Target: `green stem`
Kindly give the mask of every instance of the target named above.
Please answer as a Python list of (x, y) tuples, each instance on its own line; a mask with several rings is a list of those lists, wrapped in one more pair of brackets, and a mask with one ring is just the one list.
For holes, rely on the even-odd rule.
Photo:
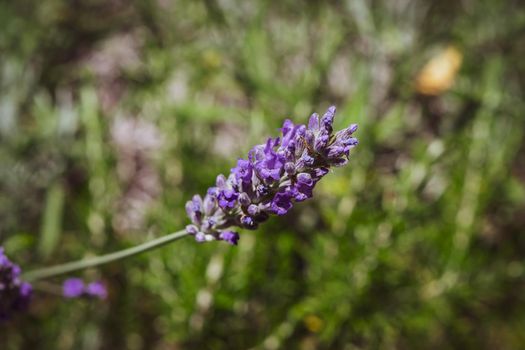
[(29, 271), (23, 274), (22, 278), (27, 281), (33, 281), (52, 277), (105, 264), (132, 256), (160, 247), (189, 235), (184, 229), (146, 242), (136, 246), (108, 254), (62, 264), (35, 270)]

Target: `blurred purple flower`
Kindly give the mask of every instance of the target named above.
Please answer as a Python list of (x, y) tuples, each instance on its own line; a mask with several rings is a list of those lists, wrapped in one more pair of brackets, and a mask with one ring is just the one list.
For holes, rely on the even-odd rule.
[(106, 288), (102, 283), (98, 281), (90, 283), (86, 285), (82, 279), (78, 278), (70, 278), (65, 280), (63, 284), (63, 296), (67, 298), (91, 297), (94, 298), (105, 299), (107, 296), (107, 292)]
[(24, 310), (29, 303), (32, 295), (32, 287), (29, 283), (21, 281), (20, 277), (21, 271), (20, 267), (10, 261), (8, 257), (4, 253), (4, 249), (0, 246), (0, 321), (4, 321), (10, 318), (12, 314)]
[(63, 296), (67, 298), (76, 298), (82, 296), (84, 292), (84, 288), (85, 286), (83, 280), (79, 278), (68, 278), (63, 284)]
[(105, 286), (101, 282), (97, 281), (95, 282), (89, 283), (86, 288), (86, 293), (87, 295), (92, 297), (96, 297), (100, 299), (106, 299), (107, 295), (107, 290)]
[(227, 229), (233, 226), (250, 229), (255, 229), (261, 223), (267, 220), (270, 214), (285, 215), (293, 206), (294, 202), (302, 201), (312, 197), (315, 184), (334, 166), (346, 165), (351, 149), (359, 143), (352, 135), (357, 129), (357, 125), (353, 124), (343, 130), (333, 133), (333, 124), (336, 108), (331, 106), (322, 117), (315, 113), (310, 117), (308, 125), (294, 125), (292, 121), (286, 119), (282, 128), (282, 138), (269, 138), (265, 144), (255, 146), (249, 153), (248, 159), (239, 159), (228, 178), (221, 175), (217, 176), (216, 187), (211, 187), (204, 198), (196, 195), (186, 205), (187, 214), (193, 223), (185, 228), (199, 242), (221, 240), (236, 245), (239, 238), (238, 234)]

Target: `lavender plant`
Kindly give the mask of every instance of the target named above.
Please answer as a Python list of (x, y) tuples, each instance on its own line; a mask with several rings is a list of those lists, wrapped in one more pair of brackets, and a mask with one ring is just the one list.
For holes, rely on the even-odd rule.
[[(113, 262), (157, 248), (192, 234), (197, 242), (221, 240), (236, 246), (240, 235), (231, 228), (242, 228), (253, 230), (272, 215), (286, 215), (296, 202), (300, 202), (312, 197), (315, 185), (328, 173), (331, 167), (338, 167), (347, 164), (351, 149), (359, 143), (353, 135), (357, 128), (356, 123), (334, 133), (333, 126), (336, 108), (331, 106), (322, 117), (315, 113), (310, 117), (308, 125), (296, 124), (289, 120), (285, 121), (281, 130), (283, 136), (275, 138), (268, 138), (266, 142), (252, 148), (246, 159), (239, 159), (227, 178), (222, 174), (217, 177), (215, 186), (209, 188), (205, 197), (196, 195), (186, 203), (186, 211), (192, 223), (183, 230), (166, 235), (130, 248), (104, 255), (31, 271), (21, 275), (21, 270), (6, 257), (0, 246), (0, 319), (7, 319), (13, 312), (21, 310), (27, 306), (32, 293), (31, 282)], [(108, 295), (104, 285), (99, 282), (93, 282), (86, 285), (81, 278), (68, 278), (62, 286), (62, 295), (67, 298), (90, 297), (103, 299)], [(21, 277), (27, 281), (22, 282)]]
[(24, 310), (30, 301), (32, 294), (32, 287), (29, 283), (21, 281), (21, 270), (19, 266), (11, 262), (9, 258), (5, 255), (2, 247), (0, 247), (0, 322), (9, 319), (13, 313)]
[(321, 178), (327, 174), (331, 166), (343, 166), (348, 162), (349, 152), (359, 142), (352, 135), (357, 129), (356, 123), (334, 134), (333, 125), (336, 109), (332, 105), (321, 118), (315, 112), (310, 118), (308, 126), (300, 124), (294, 125), (292, 121), (286, 119), (282, 128), (282, 138), (270, 138), (263, 144), (255, 146), (249, 153), (247, 159), (240, 159), (227, 178), (222, 174), (217, 177), (216, 186), (209, 188), (204, 198), (196, 194), (186, 205), (186, 211), (192, 222), (185, 230), (199, 242), (222, 240), (234, 245), (238, 242), (239, 236), (237, 232), (231, 231), (230, 226), (253, 230), (272, 215), (285, 215), (293, 206), (294, 202), (300, 202), (312, 197), (314, 187)]

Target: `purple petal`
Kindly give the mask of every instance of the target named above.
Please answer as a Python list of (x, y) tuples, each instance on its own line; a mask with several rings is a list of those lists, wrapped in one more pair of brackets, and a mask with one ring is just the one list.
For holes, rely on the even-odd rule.
[(291, 209), (293, 205), (292, 200), (292, 196), (290, 193), (284, 192), (280, 192), (278, 193), (277, 193), (272, 201), (271, 206), (272, 211), (279, 216), (284, 215)]
[(317, 113), (313, 113), (310, 118), (309, 121), (308, 125), (308, 129), (315, 131), (315, 130), (319, 129), (319, 116)]
[(336, 107), (331, 105), (321, 119), (321, 124), (328, 132), (332, 132), (332, 127), (336, 111)]

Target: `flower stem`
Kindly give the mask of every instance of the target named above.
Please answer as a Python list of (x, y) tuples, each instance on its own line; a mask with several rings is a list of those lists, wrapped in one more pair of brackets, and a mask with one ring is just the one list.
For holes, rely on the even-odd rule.
[(165, 245), (189, 235), (184, 229), (146, 242), (136, 246), (104, 255), (66, 263), (49, 267), (29, 271), (23, 274), (22, 278), (27, 281), (33, 281), (52, 277), (105, 264), (149, 251)]

